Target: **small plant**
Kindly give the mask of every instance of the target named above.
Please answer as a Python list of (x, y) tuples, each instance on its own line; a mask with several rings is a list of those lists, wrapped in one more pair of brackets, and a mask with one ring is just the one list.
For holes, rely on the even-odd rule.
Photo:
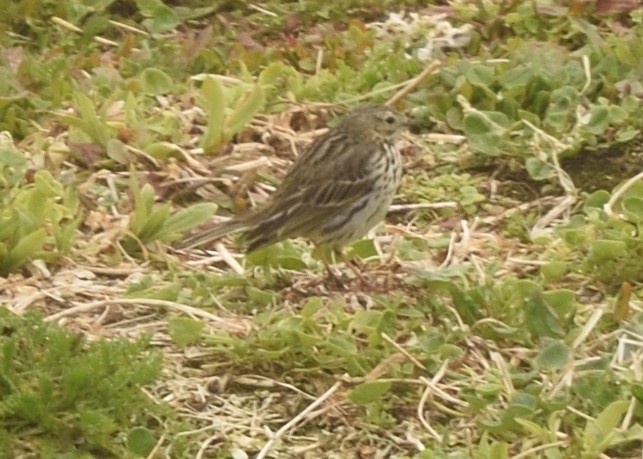
[(244, 87), (246, 85), (235, 85), (231, 87), (225, 87), (215, 78), (206, 75), (199, 96), (199, 102), (207, 114), (207, 126), (201, 142), (201, 147), (207, 152), (215, 151), (224, 144), (230, 141), (233, 135), (240, 131), (253, 117), (263, 109), (265, 102), (264, 90), (261, 84)]
[(151, 185), (146, 184), (141, 188), (136, 178), (136, 174), (132, 170), (130, 185), (134, 201), (134, 209), (131, 215), (129, 227), (134, 237), (127, 237), (123, 244), (126, 250), (131, 253), (137, 252), (137, 247), (159, 240), (169, 241), (178, 237), (181, 233), (197, 226), (211, 218), (216, 210), (216, 204), (210, 203), (199, 203), (172, 213), (170, 203), (155, 204), (155, 193)]
[(141, 387), (154, 381), (159, 375), (161, 367), (161, 353), (148, 349), (148, 342), (143, 339), (134, 342), (120, 341), (99, 341), (90, 343), (71, 331), (43, 321), (41, 317), (31, 314), (19, 318), (0, 306), (0, 356), (0, 451), (11, 452), (16, 456), (33, 454), (39, 457), (61, 457), (73, 449), (80, 455), (97, 454), (103, 457), (130, 457), (124, 438), (132, 430), (155, 426), (155, 416), (165, 417), (168, 413), (163, 406), (155, 404), (140, 391)]
[(5, 276), (19, 269), (30, 260), (41, 259), (52, 263), (62, 255), (69, 252), (75, 240), (75, 232), (82, 218), (78, 215), (79, 203), (77, 195), (71, 187), (65, 187), (53, 177), (49, 171), (43, 170), (35, 172), (29, 181), (28, 175), (28, 163), (23, 154), (9, 142), (5, 133), (4, 141), (0, 148), (0, 276)]

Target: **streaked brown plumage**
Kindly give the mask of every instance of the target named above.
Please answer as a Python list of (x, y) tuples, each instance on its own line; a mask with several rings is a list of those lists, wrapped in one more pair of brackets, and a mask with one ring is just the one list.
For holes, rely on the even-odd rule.
[(326, 246), (338, 252), (348, 243), (362, 237), (377, 223), (383, 219), (391, 203), (402, 176), (402, 159), (394, 144), (405, 124), (405, 117), (385, 106), (365, 106), (349, 112), (336, 127), (315, 139), (308, 149), (297, 158), (279, 187), (266, 205), (255, 211), (235, 217), (220, 225), (197, 233), (189, 237), (180, 244), (178, 248), (188, 248), (200, 245), (234, 232), (244, 231), (249, 252), (288, 238), (305, 237), (318, 246)]

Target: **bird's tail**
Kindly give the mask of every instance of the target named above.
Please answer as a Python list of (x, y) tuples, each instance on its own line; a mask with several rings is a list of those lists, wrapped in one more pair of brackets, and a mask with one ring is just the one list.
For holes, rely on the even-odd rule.
[(242, 231), (248, 227), (247, 223), (234, 218), (210, 228), (198, 232), (190, 236), (175, 246), (178, 249), (187, 249), (202, 245), (232, 233)]

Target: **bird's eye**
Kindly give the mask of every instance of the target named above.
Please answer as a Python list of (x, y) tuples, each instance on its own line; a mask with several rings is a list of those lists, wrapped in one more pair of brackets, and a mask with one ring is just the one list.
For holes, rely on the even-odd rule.
[(395, 123), (397, 120), (394, 116), (390, 115), (384, 119), (386, 123), (391, 125)]

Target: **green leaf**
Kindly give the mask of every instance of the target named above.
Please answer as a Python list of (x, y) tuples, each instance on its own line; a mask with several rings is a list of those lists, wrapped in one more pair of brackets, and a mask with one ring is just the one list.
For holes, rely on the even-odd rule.
[(204, 324), (202, 321), (184, 317), (178, 317), (170, 320), (168, 324), (168, 329), (170, 337), (177, 346), (184, 347), (199, 342), (202, 337), (202, 332), (204, 328)]
[(58, 197), (62, 195), (64, 190), (62, 185), (58, 182), (48, 170), (40, 170), (35, 173), (34, 179), (34, 184), (37, 191), (46, 197)]
[(632, 222), (643, 222), (643, 198), (635, 197), (625, 197), (622, 201), (621, 205), (621, 209)]
[(374, 402), (378, 400), (387, 393), (388, 393), (391, 387), (391, 382), (385, 381), (374, 381), (360, 384), (353, 388), (348, 395), (348, 398), (358, 405), (365, 405)]
[(153, 431), (141, 426), (137, 426), (128, 431), (126, 439), (126, 444), (129, 451), (142, 457), (147, 457), (154, 447), (156, 443), (156, 439)]
[(548, 282), (554, 282), (560, 279), (566, 275), (569, 269), (567, 262), (559, 261), (552, 261), (545, 264), (540, 267), (540, 272), (544, 279)]
[(525, 166), (527, 171), (532, 179), (537, 180), (545, 180), (555, 175), (555, 170), (552, 166), (536, 157), (529, 157), (525, 162)]
[(12, 147), (0, 147), (0, 187), (12, 187), (20, 182), (23, 178), (28, 166), (27, 160), (21, 151)]
[(574, 291), (567, 289), (557, 289), (544, 292), (542, 294), (545, 301), (557, 314), (559, 318), (571, 316), (575, 312), (576, 308)]
[(520, 65), (515, 67), (511, 68), (502, 74), (498, 79), (499, 84), (508, 89), (518, 87), (524, 87), (534, 78), (534, 74), (532, 70), (526, 67)]
[(633, 396), (635, 397), (640, 404), (643, 404), (643, 382), (634, 382), (631, 387), (631, 391)]
[(275, 262), (273, 266), (288, 270), (297, 271), (301, 271), (306, 269), (307, 267), (306, 263), (300, 257), (296, 256), (280, 256), (275, 259)]
[(594, 208), (603, 209), (604, 205), (609, 201), (610, 197), (610, 193), (605, 190), (598, 190), (585, 197), (584, 208)]
[(198, 203), (178, 211), (167, 218), (161, 230), (157, 233), (157, 237), (160, 239), (191, 229), (200, 225), (206, 221), (212, 218), (217, 209), (217, 205), (213, 203)]
[(223, 143), (224, 137), (224, 122), (226, 103), (222, 85), (214, 78), (209, 76), (204, 79), (200, 92), (200, 97), (198, 101), (207, 114), (207, 127), (205, 133), (201, 139), (200, 146), (207, 152), (213, 151)]
[(250, 286), (245, 289), (249, 299), (252, 304), (259, 306), (265, 306), (269, 305), (274, 304), (279, 297), (279, 294), (273, 291), (263, 289), (259, 289), (255, 287), (250, 287)]
[(615, 139), (614, 137), (615, 142), (623, 143), (627, 143), (635, 138), (640, 135), (640, 130), (636, 128), (632, 127), (625, 127), (620, 129), (616, 132)]
[(473, 85), (475, 86), (487, 88), (493, 83), (495, 78), (494, 73), (494, 69), (483, 65), (474, 65), (467, 69), (466, 76), (467, 80)]
[(600, 105), (591, 107), (589, 114), (589, 118), (585, 125), (585, 129), (589, 132), (595, 135), (602, 135), (606, 130), (610, 124), (609, 111), (607, 107)]
[(569, 347), (564, 342), (557, 340), (548, 343), (546, 347), (541, 350), (535, 360), (536, 367), (540, 369), (552, 372), (563, 369), (569, 361), (570, 351)]
[(619, 443), (620, 438), (618, 427), (629, 406), (630, 401), (624, 400), (618, 400), (609, 405), (598, 415), (594, 421), (588, 422), (582, 436), (584, 453), (583, 457), (595, 457), (611, 446)]
[(73, 100), (79, 117), (77, 125), (84, 133), (88, 135), (91, 140), (101, 147), (105, 148), (110, 137), (110, 133), (105, 120), (97, 114), (92, 100), (83, 93), (79, 91), (74, 93)]
[(130, 183), (130, 185), (135, 202), (134, 210), (130, 222), (130, 227), (135, 234), (139, 234), (145, 225), (151, 214), (154, 203), (154, 191), (150, 184), (145, 184), (142, 189), (139, 189), (135, 174), (136, 173), (132, 173)]
[(164, 72), (156, 68), (148, 67), (141, 74), (141, 88), (145, 94), (153, 96), (170, 93), (174, 87), (172, 79)]
[(361, 239), (350, 245), (352, 252), (356, 255), (361, 258), (366, 258), (378, 255), (373, 239)]
[(157, 159), (166, 159), (174, 156), (175, 154), (180, 152), (180, 148), (176, 145), (170, 142), (160, 141), (162, 142), (155, 142), (151, 143), (144, 147), (144, 151), (149, 155)]
[(509, 458), (508, 452), (509, 450), (509, 445), (505, 442), (496, 441), (492, 444), (489, 455), (489, 459), (505, 459)]
[(303, 318), (307, 318), (311, 317), (316, 313), (324, 307), (323, 299), (320, 297), (311, 297), (306, 300), (301, 307), (301, 311), (300, 313)]
[(502, 153), (499, 148), (506, 130), (505, 128), (509, 123), (507, 116), (500, 112), (473, 112), (465, 115), (463, 126), (463, 130), (469, 141), (474, 149), (487, 155), (496, 156)]
[[(143, 24), (151, 33), (164, 33), (172, 31), (180, 24), (179, 17), (174, 10), (159, 1), (156, 5), (149, 9), (148, 12), (150, 13), (148, 18), (143, 20)], [(153, 3), (148, 0), (143, 1), (141, 0), (136, 3)]]
[(117, 139), (108, 139), (106, 146), (106, 152), (107, 156), (115, 161), (120, 164), (125, 165), (129, 165), (131, 161), (131, 156), (126, 147), (124, 143)]
[(542, 292), (538, 289), (534, 289), (528, 300), (525, 303), (525, 325), (531, 334), (537, 337), (553, 337), (560, 338), (564, 336), (564, 331), (557, 315), (544, 299)]
[(171, 209), (171, 203), (166, 203), (160, 206), (159, 206), (153, 210), (138, 233), (136, 233), (137, 237), (145, 244), (157, 240), (169, 216)]
[(623, 416), (627, 411), (630, 402), (627, 400), (620, 400), (614, 402), (609, 405), (598, 415), (593, 423), (596, 428), (597, 426), (604, 435), (608, 434), (618, 427), (621, 422)]
[(242, 101), (238, 103), (233, 112), (227, 121), (226, 127), (230, 134), (229, 135), (237, 133), (251, 121), (254, 116), (264, 108), (265, 100), (265, 96), (264, 91), (261, 85), (257, 84), (254, 88), (253, 91), (245, 95)]
[(34, 258), (42, 249), (45, 243), (48, 234), (44, 228), (40, 228), (21, 238), (10, 251), (8, 256), (9, 268), (10, 271), (22, 265), (27, 261)]
[(588, 261), (596, 264), (620, 258), (626, 257), (628, 253), (627, 245), (624, 241), (603, 239), (598, 239), (591, 242), (591, 247), (587, 257)]

